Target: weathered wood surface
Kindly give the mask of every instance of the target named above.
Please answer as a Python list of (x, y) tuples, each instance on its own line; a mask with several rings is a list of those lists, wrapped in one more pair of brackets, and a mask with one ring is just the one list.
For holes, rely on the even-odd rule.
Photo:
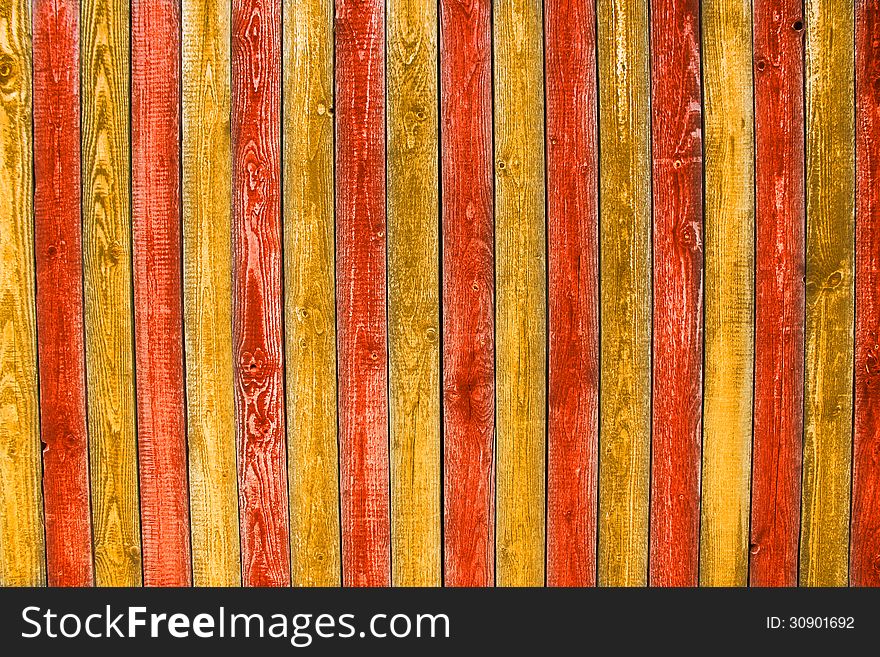
[(696, 586), (698, 579), (699, 555), (703, 329), (703, 212), (699, 0), (662, 0), (652, 3), (651, 14), (653, 239), (653, 363), (651, 501), (650, 515), (650, 585), (655, 586)]
[(129, 3), (121, 0), (83, 0), (81, 7), (81, 29), (82, 157), (87, 395), (95, 570), (95, 582), (100, 586), (132, 586), (142, 584), (141, 549), (134, 387), (130, 183), (130, 20)]
[(754, 5), (755, 153), (756, 215), (754, 437), (753, 448), (749, 582), (757, 586), (796, 586), (797, 579), (803, 416), (805, 224), (803, 13), (801, 0), (757, 0)]
[(848, 581), (853, 389), (855, 141), (854, 120), (854, 0), (806, 0), (806, 30), (806, 293), (803, 476), (799, 582), (806, 586), (845, 586)]
[(280, 106), (281, 100), (281, 0), (233, 0), (231, 20), (231, 118), (232, 182), (233, 346), (242, 572), (242, 583), (247, 586), (286, 586), (291, 583), (287, 459), (285, 439), (284, 361), (282, 295)]
[(537, 586), (545, 584), (546, 304), (546, 261), (544, 153), (542, 3), (537, 0), (514, 0), (494, 3), (494, 59), (496, 275), (496, 384), (497, 388), (496, 475), (497, 496), (496, 581), (499, 586)]
[(387, 172), (389, 390), (392, 583), (397, 586), (437, 586), (441, 584), (440, 398), (439, 252), (437, 0), (390, 0), (387, 4)]
[(605, 586), (640, 586), (646, 583), (648, 568), (648, 536), (651, 415), (650, 409), (651, 383), (651, 190), (649, 87), (649, 26), (646, 0), (598, 0), (598, 43), (600, 178), (600, 320), (600, 376), (598, 584)]
[(33, 586), (45, 583), (44, 528), (41, 488), (41, 450), (38, 394), (34, 248), (33, 165), (31, 5), (23, 0), (1, 0), (0, 5), (0, 190), (0, 361), (0, 523), (0, 586)]
[(131, 65), (132, 230), (137, 413), (144, 585), (151, 586), (187, 586), (191, 579), (189, 501), (187, 479), (186, 403), (184, 377), (180, 194), (180, 6), (175, 0), (135, 0), (131, 5)]
[(597, 126), (596, 16), (595, 0), (553, 0), (545, 4), (547, 175), (548, 215), (548, 347), (547, 580), (549, 586), (595, 586), (596, 577), (598, 397), (599, 377), (598, 143)]
[(880, 313), (880, 299), (876, 296), (880, 286), (880, 92), (880, 4), (869, 0), (858, 0), (856, 7), (856, 162), (857, 166), (856, 191), (855, 386), (852, 518), (849, 583), (855, 586), (880, 586), (880, 438)]
[(217, 0), (184, 0), (182, 6), (182, 194), (185, 352), (193, 583), (198, 586), (238, 586), (241, 580), (237, 485), (232, 346), (231, 164), (230, 145), (230, 15), (228, 3)]
[(93, 582), (91, 520), (89, 496), (83, 306), (80, 162), (79, 6), (78, 0), (39, 0), (33, 3), (33, 82), (35, 251), (37, 288), (36, 307), (39, 345), (40, 415), (43, 450), (43, 495), (45, 515), (47, 581), (50, 586), (90, 586)]
[(339, 435), (343, 581), (347, 586), (378, 586), (391, 584), (390, 539), (387, 315), (386, 310), (386, 267), (385, 164), (385, 6), (381, 0), (337, 0), (335, 29), (336, 77), (336, 272)]
[(336, 324), (334, 280), (333, 51), (333, 0), (284, 3), (283, 117), (285, 317), (286, 351), (292, 581), (294, 585), (337, 586), (341, 583), (337, 431)]
[(491, 0), (440, 0), (441, 131), (442, 205), (442, 306), (444, 457), (444, 582), (450, 586), (488, 586), (494, 582), (494, 527), (495, 523), (494, 452), (495, 409), (494, 342), (494, 231), (493, 190)]
[(705, 232), (705, 351), (701, 526), (700, 543), (700, 584), (710, 586), (745, 586), (748, 576), (748, 534), (751, 460), (754, 335), (754, 135), (752, 57), (752, 18), (750, 5), (739, 0), (707, 0), (702, 6), (702, 40), (704, 100)]

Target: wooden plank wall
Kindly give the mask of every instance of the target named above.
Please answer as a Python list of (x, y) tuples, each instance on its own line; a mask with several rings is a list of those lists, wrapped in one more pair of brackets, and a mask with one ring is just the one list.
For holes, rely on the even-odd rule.
[(0, 0), (0, 585), (394, 586), (773, 586), (880, 585), (880, 430), (880, 306), (876, 300), (880, 267), (880, 9), (876, 0), (301, 0)]

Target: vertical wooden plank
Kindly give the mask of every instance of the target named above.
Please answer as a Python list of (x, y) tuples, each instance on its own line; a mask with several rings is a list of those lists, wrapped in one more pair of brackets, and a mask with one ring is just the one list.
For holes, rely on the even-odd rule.
[(336, 324), (334, 282), (333, 86), (333, 4), (331, 0), (312, 0), (284, 4), (284, 161), (284, 232), (287, 393), (292, 575), (293, 585), (336, 586), (340, 585), (338, 456), (336, 409)]
[(850, 584), (856, 586), (880, 586), (880, 465), (877, 458), (880, 453), (880, 324), (880, 299), (876, 296), (880, 286), (880, 15), (880, 4), (871, 0), (859, 0), (856, 5), (856, 163), (857, 169), (856, 194), (855, 383), (852, 524), (850, 564)]
[(695, 586), (698, 581), (702, 407), (703, 309), (702, 142), (699, 0), (654, 0), (651, 9), (653, 235), (653, 327), (653, 378), (650, 534), (650, 582), (652, 586)]
[(547, 501), (547, 583), (552, 586), (594, 586), (596, 579), (597, 474), (599, 342), (598, 255), (598, 164), (596, 46), (596, 0), (550, 0), (545, 5), (548, 233), (549, 355)]
[(805, 376), (802, 515), (800, 551), (800, 584), (807, 586), (842, 586), (847, 585), (852, 444), (854, 281), (854, 140), (854, 0), (806, 0), (806, 161), (807, 181)]
[(134, 395), (130, 213), (129, 76), (129, 3), (118, 0), (83, 0), (81, 25), (82, 55), (83, 199), (86, 345), (92, 503), (96, 583), (102, 586), (130, 586), (142, 584)]
[(184, 0), (182, 7), (183, 22), (182, 65), (182, 182), (185, 338), (188, 421), (187, 428), (189, 463), (193, 583), (198, 586), (238, 586), (241, 581), (236, 466), (232, 347), (231, 262), (230, 83), (230, 4), (225, 0)]
[(177, 0), (134, 0), (132, 7), (132, 235), (133, 239), (136, 381), (144, 584), (150, 586), (186, 586), (191, 582), (189, 512), (187, 480), (186, 423), (183, 353), (179, 135), (180, 131), (180, 9)]
[(79, 2), (75, 0), (37, 0), (33, 5), (34, 102), (34, 188), (37, 312), (40, 370), (40, 416), (43, 447), (43, 484), (48, 584), (52, 586), (90, 586), (93, 581), (91, 523), (89, 497), (84, 346), (80, 169), (79, 37)]
[(390, 512), (389, 493), (387, 367), (385, 167), (385, 13), (383, 0), (336, 0), (336, 211), (337, 215), (336, 254), (339, 389), (340, 471), (343, 581), (346, 586), (387, 586), (390, 582)]
[(281, 0), (232, 0), (232, 131), (233, 285), (233, 337), (242, 565), (242, 580), (246, 586), (287, 586), (290, 582), (290, 549), (284, 406), (280, 190)]
[(494, 4), (494, 30), (496, 201), (497, 371), (497, 583), (502, 586), (537, 586), (545, 584), (545, 557), (546, 307), (546, 228), (545, 224), (542, 1), (534, 0), (513, 0)]
[(700, 541), (700, 584), (708, 586), (745, 586), (748, 575), (748, 525), (750, 494), (754, 334), (753, 316), (754, 262), (754, 146), (751, 5), (740, 0), (708, 0), (703, 3), (702, 32), (704, 89), (705, 219), (705, 345), (702, 513)]
[(493, 189), (491, 0), (440, 0), (441, 41), (441, 143), (442, 159), (443, 363), (445, 584), (451, 586), (490, 586), (494, 581), (494, 443), (495, 415), (494, 340), (494, 236)]
[(439, 253), (437, 51), (437, 0), (389, 0), (387, 10), (387, 152), (389, 390), (392, 581), (395, 586), (437, 586), (441, 584), (440, 472)]
[(800, 520), (801, 447), (803, 431), (804, 286), (805, 256), (804, 227), (805, 211), (803, 77), (803, 6), (801, 0), (756, 0), (754, 6), (755, 152), (756, 200), (755, 381), (750, 554), (750, 584), (758, 586), (794, 586), (797, 582), (798, 539)]
[(38, 399), (34, 248), (32, 189), (31, 24), (30, 3), (23, 0), (1, 0), (0, 5), (0, 166), (0, 262), (0, 425), (0, 546), (0, 586), (39, 585), (45, 583), (45, 568), (40, 453), (40, 433)]
[(600, 324), (600, 396), (598, 584), (605, 586), (641, 586), (647, 582), (648, 544), (651, 353), (651, 232), (648, 16), (646, 0), (597, 0), (598, 32), (600, 159)]

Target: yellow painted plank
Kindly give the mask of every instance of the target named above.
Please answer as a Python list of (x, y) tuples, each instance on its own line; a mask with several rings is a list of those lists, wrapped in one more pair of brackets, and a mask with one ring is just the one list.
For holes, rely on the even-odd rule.
[(700, 584), (706, 586), (743, 586), (747, 584), (752, 422), (754, 335), (754, 136), (752, 60), (752, 4), (738, 0), (707, 0), (702, 4), (705, 147), (705, 361), (702, 509), (700, 553)]
[(497, 436), (496, 583), (501, 586), (537, 586), (544, 585), (545, 505), (545, 444), (546, 400), (545, 380), (546, 330), (546, 298), (543, 79), (542, 1), (538, 0), (494, 0), (494, 61), (496, 212), (496, 360)]
[(392, 581), (395, 586), (439, 586), (441, 582), (440, 402), (438, 152), (437, 53), (437, 4), (435, 0), (389, 0), (387, 15), (387, 63), (388, 67), (387, 120), (388, 147), (387, 162), (389, 289), (391, 519)]
[(337, 432), (337, 407), (334, 273), (333, 88), (333, 0), (305, 0), (284, 4), (284, 154), (284, 208), (285, 308), (289, 469), (292, 576), (293, 586), (338, 586), (341, 582)]
[(86, 355), (90, 460), (96, 583), (100, 586), (134, 586), (142, 583), (140, 541), (132, 343), (132, 305), (130, 207), (129, 3), (122, 0), (83, 0), (81, 26), (83, 165), (83, 191)]
[(643, 586), (647, 582), (650, 436), (651, 264), (651, 224), (649, 114), (648, 20), (646, 0), (598, 0), (598, 39), (600, 134), (600, 258), (601, 266), (600, 399), (598, 583), (603, 586)]
[(807, 249), (805, 349), (805, 418), (800, 583), (805, 586), (847, 586), (848, 568), (852, 423), (852, 399), (854, 288), (854, 4), (853, 0), (808, 0), (806, 4)]
[(187, 376), (189, 463), (194, 585), (199, 586), (240, 586), (240, 549), (238, 513), (232, 344), (231, 255), (230, 91), (230, 6), (225, 0), (183, 0), (182, 123), (184, 295), (184, 318)]
[(41, 489), (41, 458), (37, 385), (34, 252), (33, 244), (31, 26), (30, 3), (26, 0), (0, 0), (0, 345), (0, 586), (31, 586), (45, 584), (44, 534)]

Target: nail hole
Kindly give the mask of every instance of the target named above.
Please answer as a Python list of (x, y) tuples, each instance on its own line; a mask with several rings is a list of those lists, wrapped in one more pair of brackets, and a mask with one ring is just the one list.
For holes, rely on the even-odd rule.
[(766, 62), (762, 59), (757, 62), (757, 68), (760, 72), (764, 70), (766, 66)]
[(799, 20), (798, 20), (794, 22), (792, 28), (796, 31), (801, 31), (803, 28), (803, 21)]

